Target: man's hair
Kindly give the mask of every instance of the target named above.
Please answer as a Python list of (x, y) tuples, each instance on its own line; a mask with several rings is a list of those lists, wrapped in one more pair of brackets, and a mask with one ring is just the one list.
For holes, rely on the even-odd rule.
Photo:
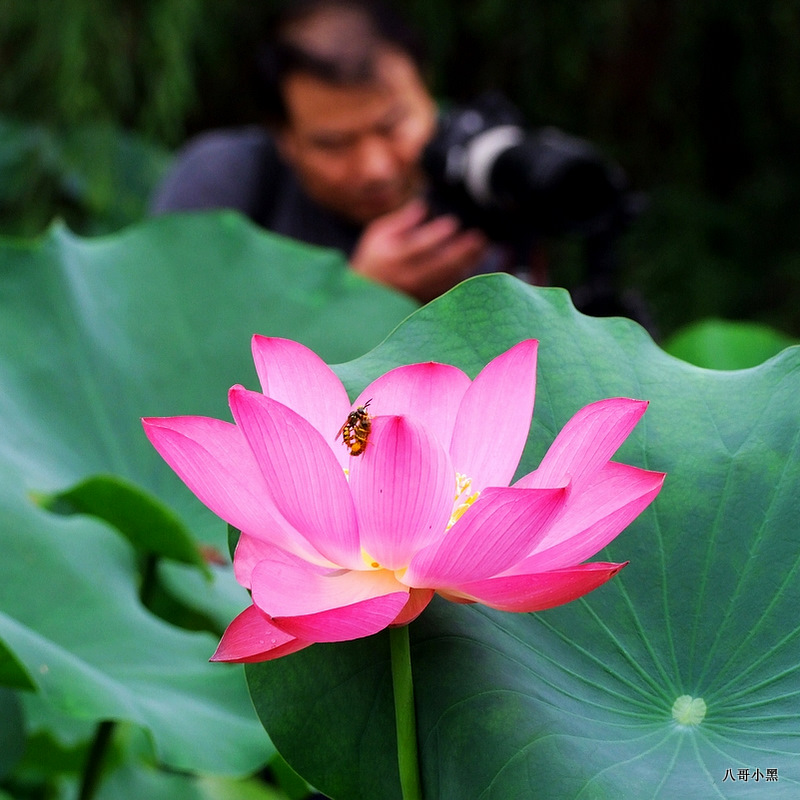
[(374, 81), (377, 57), (381, 49), (390, 48), (407, 55), (422, 73), (425, 69), (425, 55), (422, 41), (416, 33), (393, 9), (376, 0), (296, 0), (285, 5), (272, 22), (267, 40), (258, 48), (257, 61), (260, 100), (268, 120), (275, 124), (287, 122), (287, 111), (283, 95), (284, 82), (292, 75), (302, 73), (336, 86), (358, 86)]

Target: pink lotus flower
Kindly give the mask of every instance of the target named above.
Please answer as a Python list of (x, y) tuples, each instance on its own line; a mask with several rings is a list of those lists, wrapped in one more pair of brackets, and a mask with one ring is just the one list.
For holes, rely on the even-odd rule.
[[(454, 602), (479, 602), (496, 609), (524, 612), (548, 608), (583, 596), (615, 575), (625, 563), (581, 563), (607, 544), (647, 506), (660, 490), (664, 475), (609, 461), (646, 409), (646, 402), (619, 398), (600, 401), (580, 410), (558, 435), (538, 468), (509, 487), (527, 439), (534, 405), (537, 341), (524, 341), (491, 361), (474, 380), (453, 366), (431, 362), (398, 367), (372, 382), (352, 405), (340, 380), (313, 352), (293, 341), (255, 336), (252, 350), (263, 394), (233, 386), (228, 397), (235, 424), (203, 417), (145, 418), (144, 429), (155, 448), (206, 506), (242, 532), (234, 557), (236, 579), (251, 592), (253, 602), (227, 629), (212, 660), (250, 662), (276, 658), (315, 643), (353, 640), (413, 620), (437, 592)], [(338, 433), (352, 410), (369, 402), (371, 424), (364, 453), (352, 457)]]

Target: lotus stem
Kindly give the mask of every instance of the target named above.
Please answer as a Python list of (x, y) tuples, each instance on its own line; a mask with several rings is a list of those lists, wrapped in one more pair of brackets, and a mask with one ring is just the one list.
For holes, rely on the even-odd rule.
[(398, 762), (403, 800), (422, 800), (421, 781), (420, 781), (412, 670), (410, 652), (409, 625), (389, 628), (392, 672), (396, 725)]
[(111, 720), (105, 720), (100, 722), (96, 730), (95, 735), (88, 754), (81, 782), (78, 798), (82, 800), (92, 800), (99, 786), (104, 765), (114, 731), (117, 723)]

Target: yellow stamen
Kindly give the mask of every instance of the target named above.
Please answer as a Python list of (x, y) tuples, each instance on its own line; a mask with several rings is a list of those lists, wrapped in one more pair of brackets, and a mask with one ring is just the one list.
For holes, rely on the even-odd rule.
[(377, 570), (382, 568), (380, 563), (373, 558), (362, 548), (361, 553), (362, 559), (368, 568), (372, 569)]
[(457, 500), (464, 492), (468, 490), (471, 485), (471, 478), (461, 473), (456, 472), (456, 488), (454, 500)]
[(454, 508), (447, 526), (448, 531), (475, 501), (481, 492), (475, 492), (462, 499), (471, 486), (471, 478), (458, 472), (456, 474), (456, 485), (454, 501)]

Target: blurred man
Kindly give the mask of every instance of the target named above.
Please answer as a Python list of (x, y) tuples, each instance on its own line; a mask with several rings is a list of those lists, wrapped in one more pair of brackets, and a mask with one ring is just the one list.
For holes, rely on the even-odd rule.
[(478, 230), (464, 230), (454, 215), (432, 215), (425, 200), (425, 179), (421, 165), (422, 152), (434, 133), (437, 117), (435, 104), (423, 80), (420, 49), (411, 30), (377, 2), (354, 0), (307, 0), (291, 4), (278, 19), (264, 61), (266, 104), (271, 127), (208, 133), (187, 145), (151, 203), (154, 213), (186, 209), (235, 208), (264, 227), (307, 243), (338, 248), (348, 255), (352, 270), (409, 294), (425, 303), (473, 273), (487, 253), (487, 240)]

